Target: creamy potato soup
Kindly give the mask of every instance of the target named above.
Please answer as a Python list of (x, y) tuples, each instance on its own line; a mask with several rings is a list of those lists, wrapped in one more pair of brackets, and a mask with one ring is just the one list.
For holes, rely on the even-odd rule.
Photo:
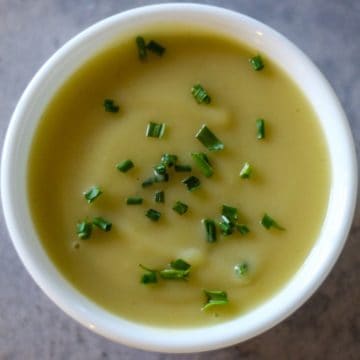
[(301, 266), (319, 234), (328, 203), (330, 181), (329, 160), (324, 137), (313, 109), (301, 92), (284, 72), (257, 49), (251, 49), (233, 40), (195, 29), (173, 29), (149, 29), (141, 34), (131, 34), (88, 61), (69, 78), (49, 102), (34, 137), (28, 167), (28, 191), (33, 221), (46, 251), (63, 276), (84, 295), (109, 311), (136, 322), (169, 327), (189, 327), (216, 324), (244, 314), (270, 298), (283, 287)]

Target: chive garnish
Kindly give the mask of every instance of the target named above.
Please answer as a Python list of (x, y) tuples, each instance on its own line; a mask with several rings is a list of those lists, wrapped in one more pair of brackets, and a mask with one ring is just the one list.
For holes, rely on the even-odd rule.
[(222, 208), (222, 219), (226, 220), (225, 221), (225, 222), (230, 223), (234, 226), (238, 219), (238, 212), (236, 208), (227, 205), (223, 205)]
[(142, 187), (144, 188), (148, 187), (152, 185), (156, 182), (157, 182), (156, 178), (153, 176), (151, 177), (150, 177), (146, 179), (142, 182)]
[(188, 205), (185, 204), (179, 201), (177, 201), (172, 208), (172, 209), (180, 215), (182, 215), (186, 213), (188, 209)]
[(114, 100), (110, 99), (105, 99), (103, 103), (104, 108), (106, 112), (117, 113), (119, 111), (119, 107), (115, 102)]
[(243, 166), (240, 172), (240, 174), (239, 176), (244, 179), (246, 179), (250, 178), (252, 172), (252, 168), (250, 164), (247, 161)]
[(166, 49), (166, 48), (161, 45), (157, 42), (153, 40), (152, 40), (147, 44), (146, 48), (150, 51), (154, 53), (159, 56), (162, 56), (164, 53)]
[(189, 165), (175, 165), (175, 167), (174, 168), (176, 172), (190, 172), (192, 171), (192, 167)]
[(150, 122), (149, 123), (147, 126), (146, 132), (146, 136), (149, 137), (161, 138), (164, 134), (166, 126), (164, 123), (160, 123)]
[(167, 171), (167, 169), (165, 165), (161, 164), (154, 166), (154, 171), (155, 175), (165, 175)]
[(156, 283), (158, 282), (157, 277), (157, 271), (155, 270), (150, 269), (146, 267), (141, 264), (139, 264), (139, 268), (140, 267), (147, 272), (146, 273), (142, 275), (140, 282), (143, 284), (147, 284)]
[(206, 125), (202, 125), (202, 126), (198, 132), (195, 136), (201, 143), (211, 151), (218, 151), (224, 149), (224, 145), (213, 133)]
[(79, 238), (84, 240), (90, 238), (92, 231), (92, 224), (86, 220), (84, 220), (78, 223), (77, 222), (76, 228), (77, 234)]
[(219, 222), (219, 228), (222, 235), (227, 236), (232, 234), (233, 233), (234, 225), (233, 223), (229, 222), (227, 218), (224, 218), (223, 220)]
[(155, 202), (160, 203), (164, 203), (165, 201), (165, 195), (164, 191), (156, 191), (154, 195), (154, 198)]
[(128, 197), (126, 200), (126, 204), (129, 205), (139, 205), (143, 203), (143, 198), (141, 197), (135, 196), (133, 197)]
[(136, 42), (138, 50), (138, 55), (140, 60), (145, 60), (147, 57), (147, 50), (145, 41), (143, 37), (139, 36), (136, 37)]
[(262, 70), (264, 68), (264, 64), (262, 59), (260, 55), (259, 55), (252, 57), (249, 61), (254, 70), (257, 71)]
[(211, 307), (217, 305), (224, 305), (229, 303), (228, 299), (227, 294), (225, 291), (213, 290), (204, 290), (204, 292), (207, 298), (207, 301), (201, 310), (206, 310)]
[(241, 235), (245, 235), (250, 232), (250, 230), (247, 225), (242, 224), (238, 224), (237, 223), (236, 228)]
[(265, 124), (264, 119), (259, 118), (257, 119), (256, 120), (256, 125), (257, 135), (257, 139), (264, 139), (265, 137)]
[(197, 152), (195, 153), (191, 153), (191, 156), (195, 163), (202, 172), (206, 177), (211, 177), (213, 174), (213, 169), (210, 163), (206, 154), (201, 152)]
[(203, 219), (202, 222), (204, 224), (206, 235), (206, 241), (210, 243), (216, 242), (217, 238), (215, 221), (214, 221), (210, 219)]
[(84, 196), (88, 203), (92, 203), (97, 197), (99, 197), (102, 193), (101, 189), (97, 186), (93, 186), (87, 191), (83, 193)]
[(242, 262), (240, 263), (235, 265), (234, 267), (234, 271), (237, 277), (242, 277), (246, 275), (247, 275), (248, 271), (249, 271), (249, 267), (248, 263), (244, 262)]
[(116, 165), (116, 167), (119, 171), (124, 173), (128, 171), (134, 167), (134, 163), (130, 160), (124, 160)]
[(161, 158), (161, 164), (165, 165), (167, 167), (171, 167), (176, 164), (178, 157), (176, 155), (165, 153), (167, 154), (163, 154)]
[(159, 272), (160, 276), (164, 279), (170, 280), (174, 280), (179, 279), (186, 280), (190, 272), (191, 265), (189, 264), (185, 261), (181, 259), (177, 259), (175, 260), (170, 262), (170, 268), (168, 268), (164, 269)]
[(174, 269), (179, 270), (188, 270), (191, 266), (191, 265), (182, 259), (181, 260), (180, 258), (170, 262), (170, 266)]
[(151, 209), (147, 210), (147, 211), (145, 215), (151, 220), (155, 222), (159, 220), (161, 216), (161, 213), (156, 210), (152, 209)]
[(187, 178), (181, 181), (183, 182), (181, 183), (185, 184), (188, 190), (189, 191), (191, 192), (197, 189), (200, 185), (200, 181), (197, 177), (193, 176), (191, 176)]
[(211, 98), (207, 92), (203, 87), (201, 84), (197, 84), (192, 87), (191, 92), (193, 96), (197, 102), (199, 104), (203, 103), (208, 104), (211, 102)]
[(284, 230), (286, 229), (281, 226), (272, 218), (267, 214), (265, 213), (262, 218), (260, 222), (266, 229), (269, 229), (273, 227), (279, 230)]
[(100, 229), (106, 232), (110, 231), (112, 227), (112, 223), (101, 217), (95, 217), (93, 220), (93, 224), (99, 228)]

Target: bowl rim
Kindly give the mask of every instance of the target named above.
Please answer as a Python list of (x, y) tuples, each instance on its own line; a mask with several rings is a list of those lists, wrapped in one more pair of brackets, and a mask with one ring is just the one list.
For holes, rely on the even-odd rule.
[[(307, 56), (285, 37), (266, 25), (245, 15), (219, 7), (192, 3), (168, 3), (135, 8), (110, 17), (96, 23), (80, 33), (65, 44), (40, 68), (25, 90), (18, 103), (11, 119), (4, 142), (1, 166), (1, 192), (3, 211), (9, 233), (15, 248), (25, 267), (38, 285), (63, 311), (88, 328), (114, 341), (145, 350), (180, 353), (206, 351), (228, 346), (244, 341), (269, 329), (287, 317), (302, 305), (322, 283), (334, 265), (343, 247), (350, 229), (355, 209), (357, 189), (357, 164), (354, 144), (349, 125), (343, 110), (336, 96), (328, 82)], [(37, 92), (43, 94), (45, 90), (40, 88), (53, 76), (54, 69), (62, 64), (84, 44), (100, 36), (115, 27), (131, 22), (141, 25), (141, 21), (159, 16), (176, 17), (180, 21), (186, 23), (196, 18), (204, 20), (204, 24), (212, 20), (210, 27), (228, 24), (229, 31), (240, 26), (253, 34), (254, 42), (261, 46), (274, 45), (286, 50), (285, 56), (297, 61), (304, 67), (297, 76), (306, 75), (312, 78), (311, 82), (321, 88), (319, 103), (312, 103), (315, 108), (327, 106), (326, 113), (332, 114), (330, 121), (335, 130), (327, 130), (323, 125), (323, 130), (336, 132), (338, 139), (337, 144), (325, 133), (326, 141), (333, 141), (328, 145), (333, 174), (335, 161), (343, 157), (342, 167), (348, 170), (340, 180), (332, 178), (328, 212), (319, 238), (327, 234), (324, 230), (330, 228), (335, 215), (329, 216), (331, 205), (337, 203), (339, 223), (332, 237), (334, 241), (326, 246), (317, 246), (318, 240), (300, 269), (281, 290), (271, 298), (248, 313), (239, 318), (216, 325), (197, 328), (176, 329), (150, 326), (131, 322), (110, 313), (88, 299), (68, 283), (47, 257), (46, 253), (36, 241), (36, 235), (27, 210), (22, 209), (21, 204), (26, 205), (24, 185), (26, 169), (16, 169), (17, 160), (27, 155), (23, 153), (27, 145), (21, 146), (18, 139), (24, 139), (30, 143), (32, 138), (26, 137), (26, 113), (31, 112), (34, 106), (33, 99)], [(27, 239), (24, 231), (24, 227), (28, 230), (31, 236)], [(268, 48), (265, 54), (272, 56)], [(310, 267), (317, 263), (317, 268)]]

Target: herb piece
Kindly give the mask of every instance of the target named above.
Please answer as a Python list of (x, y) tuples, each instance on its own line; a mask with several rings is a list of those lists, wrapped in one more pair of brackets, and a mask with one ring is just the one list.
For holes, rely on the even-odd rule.
[(182, 215), (186, 213), (188, 209), (188, 205), (185, 204), (179, 201), (177, 201), (172, 208), (172, 209), (180, 215)]
[(192, 158), (197, 166), (206, 177), (211, 177), (213, 174), (213, 169), (210, 163), (206, 154), (201, 152), (197, 152), (195, 153), (191, 153)]
[(165, 195), (164, 191), (157, 191), (156, 193), (155, 191), (154, 198), (155, 202), (160, 203), (164, 203), (165, 201)]
[(92, 231), (92, 224), (86, 220), (84, 220), (76, 224), (76, 231), (79, 238), (84, 240), (90, 238)]
[(259, 118), (257, 119), (256, 120), (256, 125), (257, 135), (257, 139), (264, 139), (265, 137), (265, 124), (264, 119)]
[(250, 164), (247, 161), (243, 166), (240, 172), (240, 175), (239, 175), (242, 179), (246, 179), (250, 178), (252, 172), (252, 168)]
[(200, 181), (197, 177), (193, 176), (191, 176), (187, 178), (181, 181), (183, 182), (181, 183), (185, 184), (188, 190), (189, 191), (191, 192), (197, 189), (200, 185)]
[(103, 103), (104, 108), (106, 112), (117, 113), (119, 111), (119, 107), (115, 102), (114, 100), (110, 99), (105, 99)]
[(273, 227), (279, 230), (284, 230), (286, 229), (281, 226), (272, 218), (267, 214), (265, 213), (263, 217), (260, 222), (266, 229), (271, 229), (269, 228)]
[(135, 196), (133, 197), (128, 197), (126, 200), (126, 204), (129, 205), (139, 205), (143, 203), (143, 198), (141, 197)]
[(163, 154), (161, 158), (161, 164), (165, 165), (167, 167), (171, 167), (176, 164), (178, 157), (176, 155), (165, 153), (167, 154)]
[(146, 132), (146, 136), (149, 137), (161, 138), (164, 134), (166, 126), (164, 123), (160, 123), (150, 122), (149, 123), (147, 126)]
[(180, 258), (170, 262), (171, 269), (172, 268), (178, 270), (188, 270), (191, 266), (191, 265), (182, 259), (181, 260)]
[(157, 277), (157, 271), (155, 270), (150, 269), (146, 267), (141, 264), (139, 264), (139, 268), (140, 267), (147, 272), (141, 276), (141, 283), (147, 285), (147, 284), (156, 283), (158, 282)]
[(260, 55), (259, 55), (252, 57), (249, 61), (254, 70), (257, 71), (262, 70), (264, 68), (264, 64), (262, 59)]
[(248, 263), (244, 262), (242, 262), (234, 266), (234, 271), (237, 277), (242, 277), (246, 275), (247, 275), (248, 271), (249, 271), (249, 267)]
[(128, 171), (134, 167), (134, 163), (130, 160), (124, 160), (116, 165), (116, 167), (119, 171), (124, 173)]
[(179, 270), (171, 268), (169, 269), (164, 269), (158, 272), (163, 279), (182, 279), (186, 280), (187, 276), (188, 277), (190, 270)]
[(201, 143), (211, 151), (218, 151), (224, 149), (224, 145), (213, 133), (208, 127), (204, 124), (195, 136)]
[(99, 228), (100, 229), (106, 232), (110, 231), (112, 227), (112, 223), (101, 217), (95, 217), (93, 220), (93, 224)]
[(216, 230), (216, 226), (215, 221), (214, 221), (210, 219), (203, 219), (202, 222), (204, 224), (206, 235), (206, 241), (210, 243), (216, 242), (217, 238)]
[(156, 165), (154, 168), (155, 181), (158, 182), (168, 181), (169, 177), (166, 166), (162, 164), (158, 164), (160, 165)]
[(161, 216), (161, 213), (156, 210), (152, 209), (151, 209), (147, 210), (147, 211), (145, 215), (151, 220), (155, 222), (159, 220)]
[(245, 235), (250, 232), (250, 230), (246, 225), (242, 224), (238, 224), (237, 223), (236, 228), (241, 235)]
[(192, 87), (191, 92), (193, 96), (197, 102), (199, 104), (203, 103), (208, 104), (211, 102), (211, 98), (207, 92), (203, 87), (201, 84), (197, 84)]
[(146, 48), (150, 51), (154, 53), (159, 56), (162, 56), (164, 53), (166, 49), (166, 48), (161, 45), (155, 41), (153, 40), (152, 40), (147, 44)]
[(224, 291), (215, 290), (209, 291), (211, 290), (204, 290), (204, 292), (207, 298), (207, 301), (201, 310), (206, 310), (211, 307), (217, 305), (223, 305), (228, 304), (228, 300), (227, 293)]
[(174, 168), (176, 172), (190, 172), (192, 171), (192, 167), (189, 165), (175, 165), (175, 167)]
[(152, 177), (150, 177), (146, 179), (142, 182), (142, 187), (145, 188), (150, 186), (154, 184), (157, 180), (153, 175)]
[(138, 49), (138, 53), (139, 59), (143, 61), (144, 60), (147, 58), (147, 50), (145, 41), (143, 37), (141, 36), (137, 36), (136, 39), (136, 44)]
[(219, 222), (219, 226), (221, 234), (225, 236), (231, 235), (233, 232), (234, 224), (230, 222), (229, 222), (227, 218), (223, 218), (223, 220)]
[(85, 198), (86, 199), (88, 203), (92, 203), (95, 199), (101, 195), (102, 193), (101, 189), (97, 186), (93, 186), (87, 191), (83, 193)]
[(236, 208), (227, 205), (223, 205), (222, 208), (222, 216), (223, 220), (225, 218), (227, 223), (230, 223), (233, 224), (234, 226), (238, 219), (238, 212)]

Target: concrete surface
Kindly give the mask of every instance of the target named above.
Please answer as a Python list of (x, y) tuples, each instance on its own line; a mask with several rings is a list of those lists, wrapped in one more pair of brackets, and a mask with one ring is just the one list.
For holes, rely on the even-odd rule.
[[(313, 360), (318, 359), (337, 360), (360, 359), (360, 238), (360, 210), (358, 205), (353, 226), (346, 246), (338, 262), (328, 278), (317, 293), (291, 317), (273, 329), (245, 343), (225, 349), (204, 354), (178, 355), (147, 353), (113, 343), (87, 330), (65, 315), (42, 293), (29, 276), (20, 262), (10, 241), (2, 215), (0, 219), (0, 360), (61, 360), (130, 359), (163, 360), (188, 359), (192, 360), (267, 359)], [(214, 0), (196, 2), (217, 5), (236, 10), (257, 18), (285, 34), (311, 57), (329, 80), (341, 100), (349, 119), (358, 149), (360, 145), (360, 40), (360, 0), (232, 0), (226, 1)], [(11, 114), (24, 88), (36, 71), (49, 56), (70, 38), (96, 21), (132, 7), (155, 3), (157, 1), (83, 0), (0, 0), (0, 145), (2, 145)]]

